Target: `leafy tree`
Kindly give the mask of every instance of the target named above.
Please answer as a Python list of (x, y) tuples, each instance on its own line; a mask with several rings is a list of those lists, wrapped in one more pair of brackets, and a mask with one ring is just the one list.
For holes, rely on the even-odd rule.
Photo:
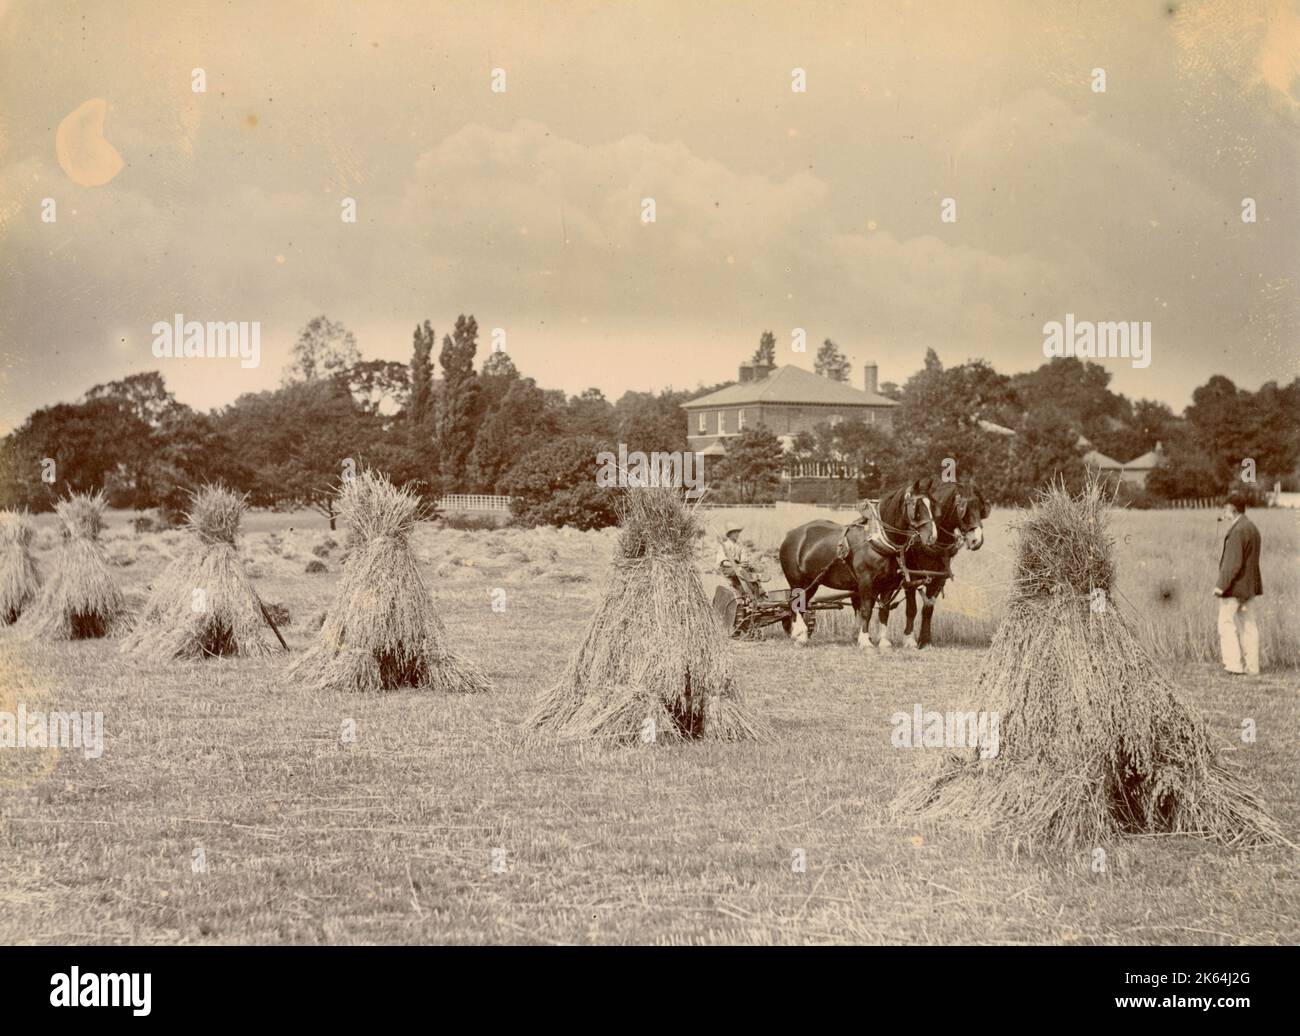
[(728, 441), (726, 454), (708, 475), (709, 481), (721, 483), (742, 503), (754, 503), (769, 502), (775, 498), (784, 464), (784, 456), (780, 441), (763, 424), (747, 428)]
[(474, 492), (495, 493), (497, 484), (521, 455), (544, 445), (558, 434), (558, 415), (546, 405), (544, 394), (531, 379), (521, 379), (516, 377), (498, 406), (487, 416), (480, 428), (467, 463), (467, 479)]
[(408, 366), (393, 361), (379, 360), (363, 360), (336, 375), (362, 411), (375, 416), (392, 416), (407, 406), (410, 389)]
[(121, 402), (137, 417), (152, 428), (158, 428), (168, 415), (181, 406), (166, 387), (163, 376), (157, 370), (129, 375), (123, 379), (94, 386), (86, 392), (84, 398), (88, 401), (111, 399)]
[(859, 421), (843, 421), (833, 426), (824, 426), (826, 449), (832, 459), (844, 465), (846, 473), (856, 471), (857, 494), (862, 497), (877, 497), (885, 490), (904, 480), (905, 474), (901, 469), (901, 455), (893, 436), (878, 426)]
[(1216, 374), (1192, 393), (1192, 404), (1184, 412), (1196, 450), (1213, 464), (1218, 483), (1216, 493), (1222, 493), (1242, 471), (1242, 459), (1256, 457), (1273, 433), (1260, 434), (1255, 402), (1248, 391), (1239, 390), (1229, 378)]
[(382, 420), (361, 410), (338, 379), (324, 379), (286, 386), (276, 391), (243, 395), (219, 416), (217, 426), (239, 449), (241, 457), (253, 473), (248, 489), (254, 505), (279, 507), (309, 506), (328, 518), (331, 530), (335, 528), (334, 493), (339, 479), (349, 470), (344, 463), (350, 459), (358, 470), (363, 464), (375, 463), (384, 446)]
[(628, 391), (614, 405), (619, 428), (619, 441), (627, 445), (628, 451), (661, 452), (683, 452), (687, 449), (686, 414), (681, 408), (681, 403), (687, 401), (688, 394), (666, 390), (658, 394)]
[(819, 348), (814, 363), (814, 373), (838, 382), (849, 382), (851, 371), (850, 362), (831, 339), (827, 338)]
[(441, 483), (449, 491), (456, 491), (463, 483), (468, 456), (473, 449), (477, 426), (482, 412), (478, 379), (474, 369), (474, 358), (477, 348), (477, 324), (473, 316), (462, 315), (457, 318), (452, 334), (444, 336), (439, 360), (443, 373), (443, 381), (436, 399), (435, 438)]
[(1001, 445), (1008, 450), (1007, 465), (991, 479), (980, 479), (981, 488), (987, 486), (995, 502), (1027, 504), (1036, 491), (1059, 479), (1073, 492), (1078, 491), (1084, 483), (1086, 472), (1076, 435), (1059, 420), (1054, 405), (1044, 403), (1028, 411), (1017, 429), (1017, 435), (1006, 444), (993, 444), (994, 449)]
[(1146, 476), (1145, 488), (1152, 493), (1167, 500), (1214, 496), (1222, 492), (1226, 487), (1223, 477), (1214, 458), (1200, 447), (1190, 426), (1184, 425), (1169, 431), (1163, 441), (1163, 461)]
[(323, 314), (312, 319), (300, 332), (293, 349), (293, 360), (283, 375), (283, 384), (288, 385), (332, 376), (359, 363), (361, 356), (353, 333), (340, 322), (334, 322)]
[(431, 439), (434, 415), (434, 374), (432, 351), (437, 339), (430, 322), (426, 319), (422, 325), (417, 325), (413, 335), (413, 353), (409, 368), (410, 395), (406, 413), (409, 437), (413, 443), (423, 444)]
[(953, 459), (959, 477), (971, 477), (986, 482), (999, 465), (993, 460), (998, 451), (997, 437), (984, 430), (979, 423), (985, 412), (1000, 412), (1008, 396), (1006, 379), (980, 360), (945, 370), (934, 356), (934, 361), (908, 379), (893, 418), (893, 432), (898, 466), (894, 474), (899, 480), (940, 474), (944, 459)]
[[(1300, 377), (1296, 377), (1288, 386), (1279, 387), (1276, 382), (1269, 381), (1253, 394), (1247, 414), (1252, 430), (1251, 452), (1245, 455), (1256, 460), (1259, 484), (1270, 487), (1272, 482), (1286, 479), (1294, 473), (1300, 460)], [(1242, 458), (1237, 458), (1238, 478)]]
[(776, 342), (775, 335), (770, 330), (766, 330), (761, 334), (759, 346), (752, 359), (752, 363), (776, 366)]
[(1134, 440), (1133, 444), (1136, 449), (1134, 457), (1155, 448), (1158, 443), (1167, 443), (1174, 437), (1181, 423), (1167, 404), (1142, 398), (1132, 405), (1132, 424)]
[(489, 353), (483, 364), (478, 380), (479, 384), (480, 407), (484, 415), (490, 414), (501, 402), (514, 384), (520, 380), (520, 375), (516, 366), (506, 352)]
[(577, 436), (587, 435), (610, 441), (616, 439), (618, 427), (614, 408), (598, 388), (589, 388), (568, 400), (563, 417), (563, 425), (566, 434)]
[(206, 483), (220, 482), (237, 491), (246, 491), (254, 483), (255, 475), (211, 417), (186, 407), (179, 407), (166, 415), (154, 436), (149, 465), (142, 471), (142, 483), (138, 486), (136, 507), (157, 506), (162, 518), (174, 525), (180, 522), (190, 502), (190, 493)]
[[(47, 511), (66, 489), (89, 493), (104, 488), (113, 506), (136, 506), (142, 503), (137, 492), (139, 474), (149, 463), (153, 437), (152, 429), (128, 404), (112, 396), (75, 404), (59, 404), (34, 411), (20, 427), (6, 437), (6, 483), (0, 493), (7, 505)], [(46, 459), (54, 460), (53, 483), (42, 482)]]
[(617, 524), (618, 518), (616, 509), (619, 489), (599, 487), (596, 481), (598, 452), (612, 449), (612, 445), (589, 435), (557, 439), (529, 451), (520, 457), (499, 483), (500, 490), (510, 496), (513, 521), (522, 526), (551, 525), (586, 529), (601, 528)]
[[(1108, 390), (1111, 373), (1100, 364), (1075, 357), (1056, 357), (1032, 371), (1014, 376), (1010, 383), (1012, 393), (1023, 413), (1042, 401), (1050, 400), (1057, 413), (1057, 421), (1068, 426), (1078, 435), (1083, 433), (1098, 449), (1113, 445), (1105, 438), (1131, 418), (1131, 409), (1124, 398)], [(1109, 423), (1108, 418), (1122, 422), (1119, 426)], [(1131, 443), (1119, 449), (1124, 452), (1131, 447)]]

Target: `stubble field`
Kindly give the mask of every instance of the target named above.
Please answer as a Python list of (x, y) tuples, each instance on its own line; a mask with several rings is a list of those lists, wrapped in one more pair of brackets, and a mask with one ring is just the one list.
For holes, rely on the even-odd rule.
[[(1012, 553), (1005, 514), (993, 516), (985, 551), (957, 559), (957, 577), (936, 618), (937, 648), (880, 656), (854, 647), (849, 612), (823, 624), (808, 650), (773, 636), (735, 647), (736, 676), (777, 737), (768, 745), (524, 747), (518, 725), (533, 694), (556, 678), (595, 604), (614, 542), (612, 532), (419, 530), (414, 546), (457, 648), (490, 671), (493, 692), (454, 699), (407, 691), (367, 696), (316, 694), (286, 683), (284, 659), (153, 665), (122, 657), (115, 641), (36, 645), (0, 631), (0, 708), (102, 711), (106, 751), (96, 760), (72, 750), (0, 750), (0, 939), (9, 942), (648, 942), (1195, 943), (1300, 941), (1300, 870), (1294, 849), (1235, 853), (1189, 838), (1135, 837), (1110, 850), (1106, 871), (1094, 874), (1087, 861), (1015, 857), (958, 829), (924, 829), (890, 820), (886, 809), (900, 783), (932, 760), (890, 747), (891, 715), (913, 709), (978, 709), (974, 677), (1000, 610)], [(1207, 511), (1116, 515), (1121, 601), (1239, 765), (1245, 768), (1294, 842), (1300, 825), (1298, 650), (1283, 624), (1300, 597), (1295, 520), (1274, 512), (1255, 516), (1265, 538), (1264, 677), (1233, 681), (1212, 662), (1214, 523)], [(303, 571), (329, 536), (318, 516), (251, 515), (242, 547), (261, 594), (293, 615), (285, 634), (295, 653), (309, 644), (338, 577), (338, 546), (328, 550), (322, 575)], [(125, 590), (139, 596), (175, 551), (182, 533), (136, 535), (117, 515), (105, 543)], [(760, 555), (807, 515), (753, 511), (743, 521)], [(46, 563), (55, 535), (43, 518), (36, 560)], [(1245, 718), (1256, 721), (1256, 742), (1239, 738)], [(505, 611), (492, 611), (493, 589), (506, 590)]]

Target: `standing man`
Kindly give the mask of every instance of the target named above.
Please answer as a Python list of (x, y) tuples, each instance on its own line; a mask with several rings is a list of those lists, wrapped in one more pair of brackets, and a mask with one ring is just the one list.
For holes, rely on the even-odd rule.
[(1259, 638), (1251, 601), (1263, 593), (1260, 566), (1261, 537), (1257, 527), (1245, 516), (1246, 497), (1238, 492), (1232, 492), (1226, 499), (1218, 521), (1230, 523), (1223, 545), (1214, 595), (1220, 599), (1218, 626), (1223, 664), (1227, 673), (1257, 675), (1259, 671)]

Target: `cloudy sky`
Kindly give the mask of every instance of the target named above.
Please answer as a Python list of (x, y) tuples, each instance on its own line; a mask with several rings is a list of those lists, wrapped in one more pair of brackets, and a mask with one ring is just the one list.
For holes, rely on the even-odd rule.
[[(1300, 320), (1300, 9), (1276, 0), (977, 3), (683, 2), (292, 3), (285, 0), (86, 4), (0, 0), (0, 426), (13, 427), (35, 406), (76, 398), (93, 383), (160, 366), (181, 399), (204, 408), (277, 383), (298, 327), (321, 312), (352, 327), (365, 357), (408, 359), (413, 324), (428, 317), (441, 336), (460, 311), (507, 332), (507, 349), (523, 372), (564, 390), (687, 387), (731, 377), (764, 328), (775, 330), (781, 362), (812, 363), (790, 350), (792, 328), (805, 328), (811, 347), (831, 336), (857, 364), (874, 359), (884, 381), (906, 378), (931, 345), (949, 364), (979, 356), (1010, 372), (1042, 363), (1043, 324), (1072, 312), (1081, 320), (1151, 320), (1154, 360), (1145, 370), (1109, 360), (1117, 390), (1185, 406), (1192, 387), (1218, 371), (1249, 387), (1296, 374)], [(151, 324), (181, 312), (187, 319), (261, 321), (262, 365), (251, 371), (217, 359), (157, 361), (150, 353)], [(341, 221), (343, 198), (356, 199), (356, 224)], [(955, 199), (957, 222), (941, 222), (942, 199)], [(1242, 222), (1243, 198), (1255, 199), (1257, 222)], [(643, 198), (655, 199), (656, 222), (642, 222)], [(804, 69), (806, 93), (791, 90), (793, 70)], [(96, 128), (94, 99), (103, 100), (103, 141)], [(494, 69), (505, 70), (505, 92), (492, 91)], [(201, 67), (207, 91), (191, 89)]]

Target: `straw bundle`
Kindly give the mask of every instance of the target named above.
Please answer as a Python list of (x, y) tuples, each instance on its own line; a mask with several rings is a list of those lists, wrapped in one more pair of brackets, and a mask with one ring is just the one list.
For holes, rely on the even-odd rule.
[(0, 625), (11, 625), (35, 599), (40, 587), (39, 574), (29, 550), (34, 531), (30, 518), (24, 513), (5, 511), (0, 513)]
[(54, 508), (61, 524), (62, 540), (55, 557), (52, 574), (32, 606), (20, 619), (20, 625), (28, 637), (59, 640), (104, 637), (118, 632), (124, 620), (124, 599), (113, 581), (103, 547), (99, 541), (106, 501), (101, 491), (93, 495), (71, 493)]
[(936, 773), (907, 787), (894, 802), (895, 814), (1003, 831), (1016, 848), (1087, 851), (1127, 833), (1195, 834), (1235, 846), (1280, 840), (1282, 834), (1253, 791), (1219, 760), (1206, 725), (1141, 645), (1111, 594), (1115, 568), (1104, 512), (1109, 501), (1095, 481), (1073, 498), (1060, 485), (1043, 492), (1020, 527), (1013, 595), (977, 678), (978, 702), (1001, 716), (997, 757), (947, 755)]
[(706, 739), (725, 741), (768, 739), (768, 729), (752, 716), (731, 676), (728, 638), (703, 591), (693, 558), (698, 526), (694, 514), (686, 508), (678, 491), (668, 488), (638, 488), (627, 491), (620, 505), (621, 532), (610, 580), (583, 639), (557, 684), (539, 697), (525, 722), (535, 740), (547, 737), (563, 739), (594, 738), (616, 741)]
[(419, 497), (408, 489), (394, 487), (385, 476), (366, 470), (339, 486), (336, 510), (349, 527), (350, 554), (343, 568), (336, 598), (321, 627), (318, 644), (295, 663), (289, 675), (320, 689), (371, 690), (410, 687), (469, 693), (490, 688), (489, 679), (475, 666), (449, 651), (447, 633), (418, 570), (409, 542), (410, 533), (425, 516)]
[(206, 486), (191, 494), (191, 508), (186, 517), (188, 530), (194, 535), (155, 583), (131, 634), (124, 640), (122, 651), (162, 660), (216, 656), (266, 656), (274, 651), (271, 622), (242, 564), (236, 546), (240, 524), (246, 509), (246, 498), (219, 486)]

